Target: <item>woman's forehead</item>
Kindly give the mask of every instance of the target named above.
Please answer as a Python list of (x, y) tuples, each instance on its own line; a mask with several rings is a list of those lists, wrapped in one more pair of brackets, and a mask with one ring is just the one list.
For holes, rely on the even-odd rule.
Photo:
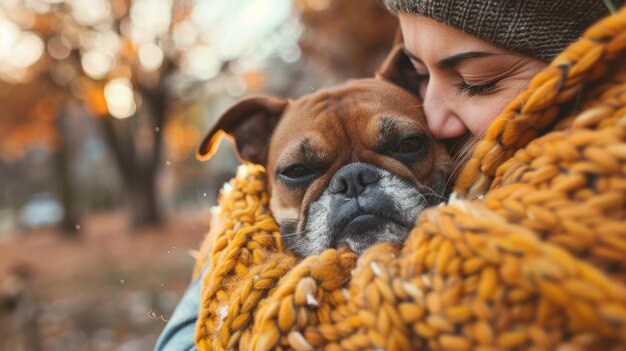
[(398, 15), (403, 35), (405, 45), (410, 52), (422, 60), (427, 59), (431, 56), (445, 57), (468, 51), (484, 51), (501, 54), (507, 52), (506, 50), (481, 39), (439, 22), (424, 16), (404, 13)]

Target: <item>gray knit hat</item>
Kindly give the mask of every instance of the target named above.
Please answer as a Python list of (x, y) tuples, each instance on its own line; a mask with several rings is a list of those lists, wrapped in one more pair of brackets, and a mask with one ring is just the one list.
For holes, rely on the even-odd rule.
[[(568, 45), (580, 37), (586, 28), (609, 13), (608, 7), (603, 0), (384, 0), (386, 6), (390, 11), (423, 15), (499, 46), (546, 61), (550, 60), (560, 53)], [(626, 0), (612, 0), (613, 4), (619, 8)]]

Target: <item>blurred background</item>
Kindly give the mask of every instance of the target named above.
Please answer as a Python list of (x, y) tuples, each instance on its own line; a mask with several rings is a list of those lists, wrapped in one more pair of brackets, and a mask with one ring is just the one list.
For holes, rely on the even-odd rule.
[(0, 350), (150, 350), (190, 279), (194, 252), (209, 227), (208, 217), (221, 185), (233, 175), (238, 164), (231, 143), (223, 142), (217, 155), (208, 162), (200, 163), (194, 156), (195, 148), (215, 117), (237, 99), (253, 92), (294, 98), (350, 78), (371, 76), (391, 46), (397, 21), (374, 0), (0, 0)]

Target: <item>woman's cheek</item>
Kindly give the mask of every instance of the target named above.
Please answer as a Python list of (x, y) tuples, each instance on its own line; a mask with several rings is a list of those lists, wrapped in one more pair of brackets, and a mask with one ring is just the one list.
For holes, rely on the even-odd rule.
[(507, 105), (515, 95), (513, 94), (497, 94), (499, 95), (475, 97), (475, 100), (470, 108), (468, 105), (469, 112), (466, 118), (462, 118), (464, 123), (472, 134), (476, 136), (483, 136), (486, 132), (491, 123), (495, 118)]

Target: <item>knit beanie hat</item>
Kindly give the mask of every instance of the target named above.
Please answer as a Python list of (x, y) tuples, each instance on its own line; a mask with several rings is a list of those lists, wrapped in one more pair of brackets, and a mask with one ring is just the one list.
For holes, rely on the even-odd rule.
[[(604, 0), (384, 0), (386, 6), (390, 11), (423, 15), (504, 48), (546, 61), (551, 60), (571, 43), (580, 37), (586, 28), (610, 12)], [(621, 6), (626, 0), (610, 0), (617, 7)]]

